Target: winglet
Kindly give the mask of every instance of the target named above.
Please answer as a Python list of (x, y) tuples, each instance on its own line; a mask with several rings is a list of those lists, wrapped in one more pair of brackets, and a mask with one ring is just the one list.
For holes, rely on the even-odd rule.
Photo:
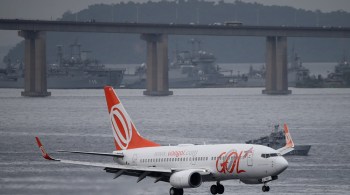
[(286, 144), (285, 146), (277, 150), (279, 151), (281, 155), (284, 155), (294, 150), (294, 143), (290, 134), (289, 131), (287, 124), (284, 124), (284, 132), (285, 136)]
[(287, 124), (284, 124), (284, 131), (286, 142), (286, 147), (290, 148), (294, 148), (294, 143), (290, 134), (289, 131)]
[(39, 148), (41, 151), (43, 157), (48, 160), (56, 160), (52, 158), (51, 158), (47, 152), (45, 151), (44, 147), (41, 142), (39, 138), (37, 137), (35, 137), (36, 139), (37, 144)]

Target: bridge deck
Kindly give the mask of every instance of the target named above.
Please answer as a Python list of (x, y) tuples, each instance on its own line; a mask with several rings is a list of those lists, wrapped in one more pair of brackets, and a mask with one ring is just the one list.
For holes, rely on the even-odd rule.
[(350, 27), (306, 27), (284, 26), (248, 26), (244, 25), (236, 26), (214, 25), (177, 24), (163, 24), (141, 23), (129, 23), (95, 22), (54, 21), (36, 20), (3, 19), (0, 19), (0, 30), (22, 30), (45, 31), (80, 32), (114, 33), (158, 34), (189, 35), (201, 35), (224, 36), (260, 36), (264, 37), (269, 36), (304, 37), (321, 37), (344, 38), (350, 38)]

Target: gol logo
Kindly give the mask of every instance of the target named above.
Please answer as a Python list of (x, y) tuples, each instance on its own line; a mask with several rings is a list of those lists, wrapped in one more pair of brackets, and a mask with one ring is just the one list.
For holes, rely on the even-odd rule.
[(235, 172), (238, 174), (245, 172), (247, 171), (239, 169), (240, 160), (242, 155), (242, 152), (238, 153), (236, 150), (232, 150), (228, 152), (224, 152), (219, 155), (216, 162), (216, 167), (218, 172), (226, 174), (227, 173), (231, 173)]
[(132, 138), (132, 123), (130, 118), (123, 108), (121, 104), (116, 104), (111, 108), (110, 113), (110, 118), (114, 136), (117, 144), (123, 150), (127, 149), (130, 142)]

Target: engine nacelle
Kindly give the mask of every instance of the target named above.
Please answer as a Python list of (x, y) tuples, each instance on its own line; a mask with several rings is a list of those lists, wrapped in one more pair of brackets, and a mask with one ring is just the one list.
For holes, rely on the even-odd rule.
[(170, 177), (170, 183), (173, 187), (178, 188), (194, 188), (199, 187), (202, 183), (202, 177), (199, 173), (194, 170), (184, 170), (186, 171), (181, 171), (173, 173)]

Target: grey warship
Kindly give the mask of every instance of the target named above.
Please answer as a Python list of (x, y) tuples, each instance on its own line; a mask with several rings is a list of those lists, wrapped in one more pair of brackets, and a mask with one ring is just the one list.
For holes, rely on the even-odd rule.
[[(272, 148), (277, 149), (284, 147), (285, 143), (286, 143), (285, 140), (284, 132), (283, 131), (279, 129), (279, 125), (275, 125), (274, 128), (274, 129), (269, 136), (264, 136), (257, 139), (246, 141), (247, 144), (255, 144), (264, 145)], [(295, 145), (295, 147), (293, 151), (286, 155), (292, 155), (307, 156), (311, 147), (311, 145)]]
[[(63, 47), (60, 45), (57, 46), (57, 62), (53, 64), (48, 64), (47, 73), (47, 86), (51, 89), (100, 89), (107, 85), (117, 88), (119, 87), (122, 81), (125, 69), (115, 69), (107, 68), (103, 65), (98, 63), (98, 61), (89, 57), (90, 51), (81, 51), (81, 45), (76, 42), (70, 45), (70, 56), (66, 58), (63, 57)], [(6, 68), (0, 70), (0, 88), (24, 88), (24, 78), (25, 66), (20, 61), (14, 64), (8, 63)]]
[[(216, 63), (216, 57), (212, 53), (205, 51), (201, 49), (201, 42), (195, 39), (191, 39), (190, 42), (192, 45), (192, 51), (175, 51), (175, 57), (172, 62), (170, 62), (168, 74), (169, 74), (169, 88), (191, 88), (222, 87), (226, 87), (232, 85), (232, 77), (225, 76), (220, 69), (220, 68)], [(122, 85), (126, 88), (145, 88), (146, 84), (146, 74), (147, 64), (143, 64), (137, 68), (133, 74), (125, 74), (124, 79)]]
[(324, 86), (327, 87), (334, 87), (343, 88), (350, 87), (350, 64), (348, 58), (344, 55), (342, 60), (335, 66), (334, 71), (334, 72), (328, 74), (327, 78), (325, 79)]

